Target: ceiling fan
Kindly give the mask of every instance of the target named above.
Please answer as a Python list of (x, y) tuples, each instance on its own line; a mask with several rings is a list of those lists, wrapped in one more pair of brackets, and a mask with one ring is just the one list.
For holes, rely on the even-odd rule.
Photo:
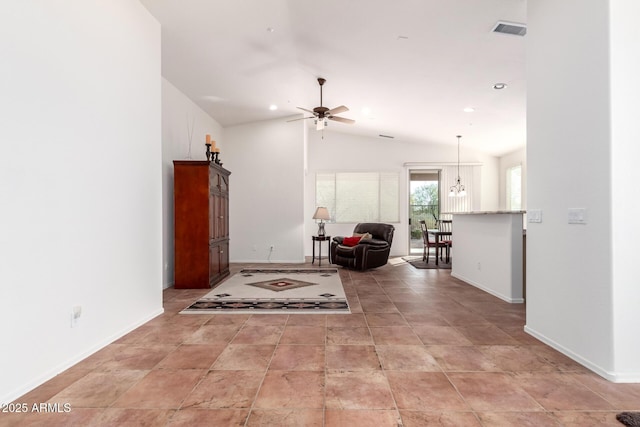
[(323, 106), (322, 89), (323, 85), (327, 81), (323, 78), (317, 78), (320, 88), (320, 106), (311, 110), (300, 107), (297, 108), (309, 113), (313, 114), (312, 116), (295, 119), (288, 121), (293, 121), (314, 118), (316, 121), (316, 130), (323, 130), (327, 124), (326, 119), (348, 124), (352, 124), (356, 122), (354, 120), (333, 115), (349, 111), (347, 107), (343, 105), (332, 109)]

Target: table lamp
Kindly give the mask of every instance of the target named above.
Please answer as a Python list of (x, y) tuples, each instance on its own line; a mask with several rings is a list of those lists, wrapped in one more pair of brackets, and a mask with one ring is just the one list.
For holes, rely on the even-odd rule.
[(326, 207), (317, 207), (317, 208), (314, 214), (313, 219), (317, 220), (319, 219), (320, 220), (318, 232), (318, 236), (325, 236), (324, 224), (323, 220), (329, 220), (330, 216), (328, 211)]

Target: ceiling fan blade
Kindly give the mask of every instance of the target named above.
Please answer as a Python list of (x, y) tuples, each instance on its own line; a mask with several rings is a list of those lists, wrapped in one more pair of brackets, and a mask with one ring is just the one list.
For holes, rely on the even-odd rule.
[(341, 117), (333, 116), (329, 116), (331, 117), (327, 117), (331, 120), (340, 122), (348, 124), (354, 124), (355, 122), (355, 120), (350, 119)]
[(297, 108), (312, 114), (315, 114), (314, 111), (310, 110), (300, 107), (295, 107)]
[(303, 118), (299, 118), (288, 120), (287, 121), (287, 122), (291, 122), (301, 120), (312, 118), (316, 118), (314, 117), (301, 117)]
[(343, 105), (329, 110), (328, 112), (327, 110), (327, 114), (331, 115), (335, 114), (339, 114), (350, 110), (345, 106)]

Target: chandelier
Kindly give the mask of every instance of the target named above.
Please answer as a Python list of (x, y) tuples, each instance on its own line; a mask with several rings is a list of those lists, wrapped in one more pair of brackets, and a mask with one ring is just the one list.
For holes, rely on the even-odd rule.
[(457, 135), (458, 143), (458, 150), (457, 169), (457, 173), (456, 184), (450, 187), (449, 197), (462, 197), (466, 196), (466, 191), (464, 186), (461, 182), (460, 174), (459, 170), (460, 166), (460, 141), (461, 135)]

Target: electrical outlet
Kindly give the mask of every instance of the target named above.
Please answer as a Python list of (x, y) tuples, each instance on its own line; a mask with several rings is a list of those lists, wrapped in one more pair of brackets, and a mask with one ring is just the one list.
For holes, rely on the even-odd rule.
[(71, 312), (71, 328), (73, 328), (77, 327), (80, 318), (82, 313), (82, 307), (80, 306), (73, 306)]

